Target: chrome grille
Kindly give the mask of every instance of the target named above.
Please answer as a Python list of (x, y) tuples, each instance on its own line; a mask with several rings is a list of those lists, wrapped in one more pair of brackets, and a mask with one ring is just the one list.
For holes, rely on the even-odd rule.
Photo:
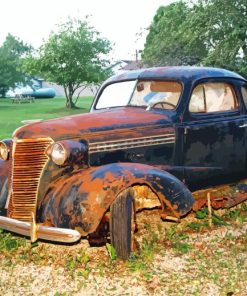
[(135, 138), (127, 139), (123, 139), (111, 141), (93, 143), (89, 143), (89, 153), (106, 152), (134, 148), (152, 146), (167, 144), (171, 144), (175, 143), (175, 134), (173, 133), (169, 133), (167, 134), (161, 135), (157, 135), (146, 137)]
[(8, 216), (12, 218), (18, 219), (22, 221), (30, 221), (32, 217), (32, 212), (36, 216), (37, 193), (38, 191), (39, 181), (44, 167), (48, 159), (47, 155), (45, 153), (46, 148), (52, 143), (52, 140), (48, 138), (41, 138), (37, 139), (32, 139), (18, 140), (14, 141), (13, 147), (12, 160), (12, 171), (10, 175), (12, 175), (12, 181), (10, 185), (10, 200), (8, 210)]

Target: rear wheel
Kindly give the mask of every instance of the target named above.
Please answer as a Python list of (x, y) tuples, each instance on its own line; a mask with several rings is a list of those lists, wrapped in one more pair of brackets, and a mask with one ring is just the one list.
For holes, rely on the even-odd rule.
[(117, 257), (122, 259), (127, 260), (134, 248), (134, 243), (135, 221), (134, 196), (134, 192), (132, 188), (128, 188), (119, 194), (116, 199), (111, 206), (110, 230), (111, 238), (111, 243), (116, 250), (117, 254)]

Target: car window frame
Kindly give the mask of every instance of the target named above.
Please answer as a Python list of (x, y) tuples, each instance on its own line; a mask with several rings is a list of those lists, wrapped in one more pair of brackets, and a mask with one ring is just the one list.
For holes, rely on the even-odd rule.
[[(232, 81), (233, 80), (219, 79), (209, 79), (207, 80), (201, 80), (196, 83), (192, 85), (190, 95), (189, 93), (189, 98), (187, 106), (187, 114), (188, 112), (190, 118), (192, 119), (205, 118), (209, 117), (211, 118), (215, 118), (225, 116), (233, 116), (237, 115), (241, 113), (241, 103), (242, 103), (237, 93), (236, 87)], [(190, 112), (189, 107), (189, 106), (193, 92), (197, 86), (204, 84), (208, 84), (206, 83), (223, 83), (228, 84), (231, 88), (236, 103), (238, 104), (236, 109), (230, 110), (221, 111), (213, 112), (199, 113), (201, 112), (195, 113), (197, 112)]]
[[(141, 78), (117, 80), (112, 81), (108, 83), (102, 85), (97, 92), (91, 106), (90, 111), (91, 112), (99, 111), (97, 112), (99, 112), (113, 108), (122, 108), (127, 106), (118, 106), (107, 108), (101, 109), (97, 109), (96, 107), (99, 99), (104, 89), (110, 85), (117, 83), (129, 81), (134, 81), (136, 82), (130, 97), (128, 102), (130, 102), (136, 87), (137, 83), (140, 81), (158, 81), (175, 82), (181, 85), (181, 91), (180, 96), (177, 103), (176, 108), (172, 109), (154, 108), (151, 110), (156, 110), (163, 111), (168, 112), (166, 111), (172, 112), (176, 112), (180, 105), (181, 104), (185, 86), (183, 81), (182, 80), (174, 79), (165, 79), (161, 77), (150, 77), (146, 78)], [(144, 107), (139, 107), (142, 108)]]
[(246, 98), (246, 103), (245, 101), (242, 89), (245, 88), (246, 90), (246, 94), (247, 92), (247, 82), (240, 85), (240, 92), (242, 99), (243, 105), (246, 111), (247, 109), (247, 95)]

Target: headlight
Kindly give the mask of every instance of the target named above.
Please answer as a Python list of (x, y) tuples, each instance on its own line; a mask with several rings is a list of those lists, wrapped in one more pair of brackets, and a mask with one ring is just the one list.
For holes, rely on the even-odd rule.
[(65, 149), (60, 143), (56, 143), (52, 146), (51, 153), (51, 158), (54, 163), (58, 165), (62, 165), (66, 162), (67, 156), (67, 154)]
[(88, 156), (86, 143), (82, 141), (67, 140), (63, 140), (55, 143), (48, 147), (46, 151), (47, 156), (51, 158), (54, 163), (61, 166), (64, 165), (84, 165), (88, 163)]
[(4, 160), (4, 161), (8, 160), (9, 156), (9, 149), (6, 144), (5, 142), (0, 142), (0, 159)]

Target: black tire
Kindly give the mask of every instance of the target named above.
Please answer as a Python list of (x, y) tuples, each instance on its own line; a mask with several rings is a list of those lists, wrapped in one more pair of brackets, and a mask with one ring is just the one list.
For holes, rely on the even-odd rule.
[(119, 194), (111, 206), (110, 231), (111, 239), (111, 243), (116, 250), (117, 254), (117, 257), (124, 260), (128, 259), (132, 250), (132, 242), (134, 238), (132, 237), (134, 234), (133, 228), (134, 218), (134, 192), (132, 188), (128, 188)]

